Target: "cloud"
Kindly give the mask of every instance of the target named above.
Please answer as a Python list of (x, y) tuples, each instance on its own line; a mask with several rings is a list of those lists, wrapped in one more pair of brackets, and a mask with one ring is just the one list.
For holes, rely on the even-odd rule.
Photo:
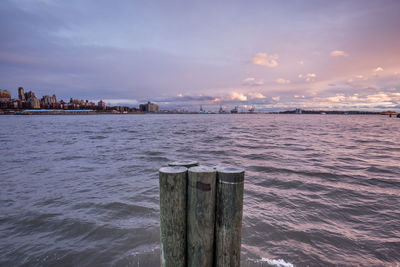
[(257, 103), (260, 101), (264, 103), (268, 98), (260, 92), (255, 92), (241, 93), (234, 91), (228, 94), (214, 95), (184, 95), (178, 94), (177, 96), (162, 98), (157, 98), (153, 100), (163, 106), (168, 106), (183, 107), (190, 108), (190, 106), (196, 106), (202, 104), (206, 105), (225, 104), (232, 105), (236, 105), (240, 102), (252, 100), (252, 103)]
[(338, 94), (335, 96), (329, 97), (327, 98), (328, 102), (337, 103), (338, 103), (346, 99), (346, 97), (344, 95)]
[(305, 79), (307, 82), (311, 82), (312, 81), (316, 78), (316, 74), (312, 73), (308, 73), (307, 75), (306, 73)]
[(379, 91), (379, 88), (372, 86), (368, 86), (361, 88), (366, 91)]
[(234, 92), (232, 92), (231, 95), (231, 99), (234, 100), (245, 101), (247, 100), (247, 96), (243, 95), (245, 94)]
[(270, 55), (266, 53), (257, 53), (257, 54), (253, 56), (252, 63), (256, 65), (259, 65), (273, 68), (278, 66), (278, 64), (277, 60), (279, 57), (279, 55), (275, 54)]
[(396, 103), (400, 101), (400, 93), (391, 93), (379, 92), (379, 93), (371, 95), (369, 95), (366, 97), (366, 101), (372, 103), (393, 102), (391, 103), (396, 102)]
[(301, 60), (297, 62), (299, 65), (304, 65), (304, 61), (302, 60)]
[(339, 50), (335, 50), (331, 52), (330, 55), (336, 57), (341, 56), (346, 57), (349, 55), (343, 51)]
[[(376, 92), (378, 93), (370, 94), (360, 95), (356, 93), (355, 94), (346, 96), (345, 94), (336, 94), (335, 96), (321, 97), (316, 97), (312, 99), (313, 104), (318, 106), (320, 108), (326, 107), (342, 108), (347, 108), (352, 107), (358, 109), (367, 108), (392, 108), (400, 103), (400, 93)], [(310, 103), (303, 103), (309, 106), (310, 106)], [(371, 106), (374, 104), (379, 106)]]
[(272, 97), (272, 100), (276, 102), (276, 103), (280, 102), (280, 96), (276, 96), (278, 97)]
[(349, 102), (358, 100), (358, 95), (356, 94), (347, 97), (343, 94), (336, 94), (335, 96), (323, 97), (315, 97), (311, 100), (315, 103), (317, 103), (322, 106), (328, 106), (331, 104), (336, 104), (345, 102)]
[[(194, 104), (206, 102), (217, 102), (216, 97), (217, 96), (203, 95), (187, 95), (179, 94), (176, 96), (166, 97), (162, 97), (154, 98), (154, 100), (158, 103), (187, 103)], [(143, 99), (140, 101), (144, 102), (147, 102), (147, 99)]]
[(381, 67), (376, 67), (378, 68), (374, 69), (374, 72), (379, 72), (383, 71), (383, 68)]
[(267, 97), (262, 94), (258, 92), (251, 92), (247, 94), (249, 95), (248, 96), (253, 99), (264, 99)]
[(292, 81), (289, 80), (286, 80), (282, 78), (277, 78), (276, 81), (276, 83), (281, 84), (288, 84)]
[(205, 108), (217, 111), (220, 105), (227, 107), (240, 106), (238, 107), (256, 106), (257, 110), (271, 111), (292, 109), (296, 107), (300, 107), (306, 109), (325, 109), (348, 110), (367, 110), (386, 109), (393, 108), (400, 105), (400, 92), (379, 91), (375, 92), (364, 91), (360, 93), (349, 94), (342, 92), (331, 94), (322, 92), (317, 96), (313, 97), (300, 94), (290, 95), (291, 100), (286, 100), (289, 95), (285, 95), (283, 100), (282, 95), (278, 96), (266, 96), (259, 92), (238, 93), (236, 90), (231, 93), (214, 96), (191, 96), (175, 97), (161, 101), (155, 100), (163, 109), (180, 108), (184, 108), (190, 110), (198, 110), (196, 109), (200, 104)]
[(298, 75), (298, 78), (301, 79), (306, 80), (304, 81), (309, 82), (314, 81), (317, 75), (314, 73), (309, 73), (305, 75), (301, 74)]
[(264, 84), (265, 83), (261, 80), (257, 80), (254, 78), (251, 77), (244, 79), (242, 82), (243, 85), (248, 86), (260, 86)]

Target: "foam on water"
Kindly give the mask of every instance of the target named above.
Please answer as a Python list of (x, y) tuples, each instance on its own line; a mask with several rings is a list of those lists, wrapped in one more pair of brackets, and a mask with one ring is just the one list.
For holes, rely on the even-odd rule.
[(258, 261), (261, 262), (265, 262), (273, 266), (282, 267), (293, 267), (295, 266), (291, 263), (287, 262), (282, 259), (274, 259), (262, 258)]
[(263, 257), (260, 259), (247, 259), (248, 262), (252, 262), (256, 264), (256, 266), (260, 266), (259, 265), (265, 266), (266, 263), (268, 266), (285, 267), (295, 267), (295, 265), (282, 259), (272, 259)]

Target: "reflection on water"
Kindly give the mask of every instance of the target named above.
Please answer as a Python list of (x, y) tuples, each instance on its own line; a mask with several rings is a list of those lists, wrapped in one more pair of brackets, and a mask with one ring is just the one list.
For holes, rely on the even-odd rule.
[(400, 260), (400, 153), (400, 120), (380, 116), (290, 115), (125, 115), (59, 116), (0, 116), (1, 165), (0, 171), (0, 265), (8, 266), (21, 265), (92, 265), (159, 266), (159, 198), (157, 170), (171, 161), (182, 159), (195, 159), (206, 165), (226, 164), (244, 167), (246, 171), (242, 250), (242, 265), (246, 266), (367, 265), (397, 265)]

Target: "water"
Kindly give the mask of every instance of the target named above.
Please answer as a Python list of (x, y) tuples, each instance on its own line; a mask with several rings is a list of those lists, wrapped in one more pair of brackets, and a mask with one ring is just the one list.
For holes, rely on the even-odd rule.
[(242, 266), (358, 266), (400, 266), (400, 119), (377, 116), (292, 115), (240, 115), (86, 115), (56, 116), (0, 116), (0, 266), (59, 266), (68, 265), (91, 266), (158, 266), (160, 262), (158, 169), (171, 161), (182, 159), (195, 159), (206, 165), (225, 164), (240, 166), (246, 169), (242, 248)]

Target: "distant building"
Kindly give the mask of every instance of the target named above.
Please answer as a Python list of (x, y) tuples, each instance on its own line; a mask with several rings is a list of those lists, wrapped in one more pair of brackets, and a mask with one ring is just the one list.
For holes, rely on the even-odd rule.
[(18, 97), (21, 101), (25, 101), (26, 100), (25, 97), (24, 91), (23, 87), (19, 87), (18, 90)]
[[(35, 109), (39, 109), (40, 107), (40, 100), (36, 98), (34, 92), (30, 91), (26, 93), (24, 93), (25, 103), (24, 107)], [(23, 89), (21, 86), (19, 89), (19, 94), (22, 93), (23, 93)], [(22, 96), (23, 95), (19, 96), (22, 97)]]
[(10, 107), (14, 109), (20, 109), (24, 106), (22, 106), (22, 101), (19, 99), (14, 99), (10, 101), (12, 102), (11, 103)]
[(34, 97), (30, 97), (27, 101), (29, 109), (30, 108), (35, 109), (39, 109), (40, 107), (40, 100), (38, 98)]
[(68, 108), (68, 104), (63, 100), (60, 100), (59, 104), (59, 108), (62, 109), (67, 109)]
[(85, 101), (81, 99), (76, 99), (70, 98), (70, 102), (68, 103), (75, 105), (77, 107), (83, 106), (85, 105)]
[(5, 90), (0, 90), (0, 101), (10, 101), (11, 99), (11, 93), (9, 91)]
[(46, 108), (57, 108), (57, 100), (55, 95), (53, 93), (53, 96), (49, 96), (47, 95), (42, 97), (41, 102), (40, 100), (41, 107)]
[(86, 100), (85, 103), (85, 108), (94, 108), (95, 107), (95, 103), (91, 102), (88, 101), (90, 100)]
[(146, 104), (140, 104), (139, 108), (141, 112), (158, 112), (159, 110), (159, 108), (157, 104), (151, 103), (150, 101)]
[(35, 94), (33, 93), (35, 92), (30, 91), (24, 94), (26, 102), (27, 100), (28, 102), (30, 98), (36, 98)]
[(81, 99), (76, 99), (70, 98), (70, 104), (75, 104), (80, 105), (84, 104), (85, 101)]
[(70, 98), (69, 105), (65, 104), (62, 106), (67, 106), (69, 110), (70, 109), (75, 109), (90, 108), (94, 108), (95, 104), (96, 103), (90, 102), (87, 100), (80, 99), (76, 99)]
[(105, 110), (106, 108), (106, 103), (104, 101), (100, 100), (98, 103), (98, 108), (101, 110)]
[(11, 95), (9, 91), (5, 90), (0, 90), (0, 108), (3, 109), (12, 108), (10, 107), (12, 103), (11, 102)]
[(300, 109), (296, 109), (295, 112), (295, 114), (302, 114), (302, 110)]

